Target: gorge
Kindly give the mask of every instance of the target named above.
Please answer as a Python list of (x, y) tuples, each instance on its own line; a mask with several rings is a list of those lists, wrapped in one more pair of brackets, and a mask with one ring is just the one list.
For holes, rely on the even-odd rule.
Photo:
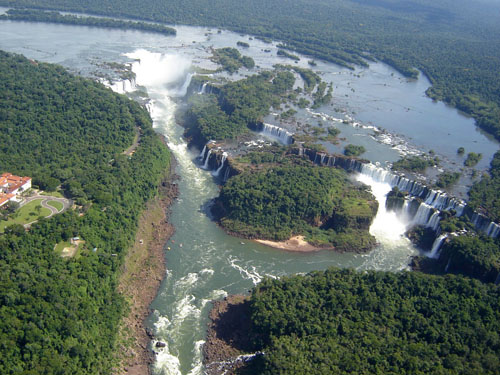
[[(136, 81), (123, 81), (108, 70), (114, 90), (125, 93), (147, 105), (156, 131), (164, 135), (178, 163), (180, 197), (172, 209), (171, 220), (177, 231), (166, 245), (172, 249), (166, 253), (168, 272), (152, 307), (154, 311), (147, 321), (156, 336), (151, 345), (157, 353), (154, 368), (155, 374), (203, 374), (202, 350), (210, 301), (232, 294), (246, 292), (265, 277), (278, 278), (286, 275), (326, 269), (331, 266), (361, 270), (397, 271), (408, 268), (409, 258), (420, 253), (404, 235), (408, 225), (395, 212), (386, 209), (385, 196), (395, 186), (411, 195), (396, 211), (405, 211), (409, 221), (435, 228), (438, 210), (452, 209), (469, 217), (479, 229), (491, 236), (498, 236), (498, 226), (465, 208), (463, 202), (444, 193), (430, 189), (421, 183), (388, 171), (385, 166), (399, 157), (400, 152), (433, 148), (440, 154), (437, 138), (422, 132), (416, 140), (395, 137), (393, 133), (413, 133), (411, 123), (421, 121), (430, 127), (439, 125), (432, 118), (445, 118), (443, 127), (454, 125), (467, 132), (453, 131), (453, 146), (442, 146), (445, 165), (459, 164), (461, 160), (456, 154), (456, 144), (465, 145), (469, 151), (483, 152), (483, 159), (476, 168), (480, 171), (486, 168), (498, 144), (475, 130), (472, 121), (450, 108), (422, 96), (430, 83), (424, 78), (409, 82), (384, 64), (373, 64), (371, 68), (356, 68), (355, 77), (349, 70), (319, 61), (315, 68), (337, 85), (333, 91), (339, 96), (332, 106), (307, 111), (298, 109), (297, 122), (323, 122), (325, 127), (337, 126), (346, 138), (343, 142), (362, 143), (368, 150), (365, 156), (371, 160), (372, 164), (333, 155), (337, 146), (331, 144), (325, 153), (302, 148), (292, 149), (318, 165), (342, 167), (355, 172), (358, 180), (371, 186), (380, 208), (370, 230), (380, 244), (368, 254), (338, 253), (324, 250), (313, 254), (280, 252), (252, 242), (228, 236), (210, 219), (209, 206), (220, 190), (215, 182), (226, 181), (239, 171), (231, 167), (231, 149), (212, 150), (209, 144), (204, 150), (189, 148), (175, 116), (177, 109), (186, 109), (183, 99), (195, 74), (192, 66), (213, 70), (215, 66), (209, 60), (211, 46), (233, 46), (236, 40), (245, 39), (251, 46), (242, 53), (252, 55), (260, 69), (271, 69), (274, 64), (287, 60), (263, 50), (277, 51), (276, 43), (269, 44), (225, 31), (218, 34), (209, 29), (183, 26), (176, 27), (178, 35), (169, 37), (122, 31), (106, 31), (65, 25), (26, 24), (11, 21), (0, 23), (1, 49), (25, 54), (34, 59), (58, 63), (82, 75), (93, 76), (99, 68), (95, 62), (112, 61), (129, 64)], [(274, 116), (270, 114), (259, 130), (284, 144), (290, 144), (298, 125), (286, 123), (287, 128), (280, 126)], [(359, 111), (366, 99), (380, 94), (387, 100)], [(436, 257), (445, 238), (439, 236), (427, 255)], [(210, 85), (203, 83), (195, 91), (204, 95), (211, 92)], [(232, 75), (233, 80), (259, 71), (255, 68)], [(386, 122), (383, 118), (390, 108), (392, 115)], [(307, 66), (307, 58), (301, 56), (300, 64)], [(155, 347), (158, 341), (165, 343), (164, 347)], [(248, 148), (257, 147), (261, 144), (256, 141)], [(380, 82), (387, 84), (386, 89), (379, 87)], [(375, 131), (386, 128), (388, 133)]]

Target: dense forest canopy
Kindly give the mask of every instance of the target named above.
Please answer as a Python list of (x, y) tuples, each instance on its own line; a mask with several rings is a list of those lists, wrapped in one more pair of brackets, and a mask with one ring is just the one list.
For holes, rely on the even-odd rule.
[(482, 284), (478, 281), (450, 275), (439, 277), (407, 272), (395, 273), (369, 271), (361, 273), (350, 270), (331, 270), (305, 275), (263, 280), (252, 292), (250, 306), (252, 326), (250, 331), (255, 343), (255, 349), (264, 352), (253, 373), (268, 374), (379, 374), (500, 374), (500, 289), (491, 284)]
[(493, 220), (500, 223), (500, 189), (499, 191), (500, 183), (500, 151), (498, 151), (491, 162), (489, 176), (485, 176), (481, 181), (473, 185), (473, 186), (469, 192), (469, 205), (474, 208), (484, 212)]
[(262, 374), (490, 374), (500, 374), (500, 356), (500, 289), (474, 280), (453, 276), (438, 277), (406, 272), (392, 273), (371, 271), (360, 273), (350, 270), (330, 270), (323, 272), (314, 272), (307, 275), (265, 280), (253, 290), (250, 304), (252, 325), (251, 330), (255, 343), (255, 350), (265, 351), (256, 371)]
[(176, 29), (162, 25), (143, 22), (137, 22), (117, 20), (105, 18), (89, 17), (83, 17), (71, 15), (63, 15), (57, 12), (49, 12), (37, 10), (21, 9), (9, 9), (6, 14), (0, 15), (0, 19), (6, 19), (14, 21), (47, 22), (64, 24), (89, 26), (118, 29), (132, 29), (169, 35), (176, 35)]
[[(292, 89), (296, 79), (289, 71), (264, 71), (260, 73), (238, 81), (227, 83), (214, 89), (214, 94), (191, 97), (191, 108), (187, 111), (185, 124), (187, 137), (197, 144), (202, 146), (210, 140), (219, 140), (232, 139), (247, 132), (249, 128), (254, 128), (261, 119), (268, 114), (271, 107), (278, 108), (283, 100), (282, 96)], [(232, 49), (228, 49), (230, 53)]]
[(221, 224), (232, 232), (252, 238), (262, 238), (276, 240), (286, 240), (295, 235), (305, 235), (308, 241), (319, 245), (334, 246), (340, 251), (356, 251), (361, 252), (371, 248), (374, 244), (374, 239), (367, 231), (377, 209), (377, 204), (373, 196), (362, 187), (356, 187), (349, 179), (346, 172), (340, 169), (315, 167), (311, 165), (292, 166), (289, 162), (279, 166), (273, 163), (259, 171), (249, 170), (232, 178), (223, 186), (220, 196), (217, 200), (221, 208)]
[[(169, 153), (152, 129), (150, 117), (139, 105), (93, 81), (72, 76), (60, 67), (29, 60), (23, 57), (0, 52), (0, 172), (7, 171), (40, 179), (53, 178), (62, 184), (65, 194), (76, 200), (80, 207), (32, 225), (28, 233), (22, 226), (12, 225), (0, 239), (0, 362), (0, 374), (111, 374), (118, 324), (127, 305), (116, 290), (117, 276), (127, 249), (135, 235), (138, 217), (146, 201), (156, 194), (157, 187), (169, 164)], [(57, 243), (68, 240), (77, 235), (86, 242), (78, 256), (70, 259), (63, 258), (53, 250)], [(139, 128), (141, 133), (140, 143), (132, 157), (122, 154), (131, 144)]]
[(366, 64), (366, 59), (376, 58), (393, 66), (408, 76), (415, 77), (418, 73), (415, 68), (424, 72), (434, 85), (428, 92), (433, 98), (445, 101), (473, 115), (478, 120), (478, 125), (500, 139), (500, 76), (497, 71), (500, 64), (500, 24), (497, 19), (499, 4), (490, 1), (444, 0), (437, 1), (423, 0), (404, 1), (388, 0), (334, 0), (326, 2), (321, 0), (257, 0), (253, 1), (233, 0), (222, 0), (215, 2), (207, 0), (151, 0), (135, 1), (107, 0), (103, 1), (91, 0), (84, 3), (74, 0), (0, 0), (1, 5), (19, 7), (24, 6), (75, 11), (164, 22), (221, 27), (282, 41), (288, 48), (318, 58), (348, 66), (355, 64)]

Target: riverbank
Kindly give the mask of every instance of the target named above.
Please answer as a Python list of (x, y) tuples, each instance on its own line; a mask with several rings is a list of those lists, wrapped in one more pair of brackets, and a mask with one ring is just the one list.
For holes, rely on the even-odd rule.
[(288, 251), (299, 252), (313, 252), (328, 249), (335, 249), (332, 247), (319, 247), (312, 245), (304, 240), (304, 236), (295, 236), (285, 241), (279, 241), (262, 240), (256, 239), (258, 240), (254, 240), (259, 243), (270, 247), (284, 250)]
[(249, 297), (241, 295), (230, 295), (222, 300), (214, 301), (209, 316), (210, 321), (208, 325), (207, 335), (203, 350), (204, 363), (206, 368), (206, 375), (235, 374), (236, 370), (242, 367), (251, 356), (246, 356), (243, 354), (251, 351), (251, 343), (248, 335), (250, 323)]
[(174, 167), (172, 161), (170, 170), (159, 187), (158, 195), (148, 203), (140, 218), (135, 242), (128, 252), (119, 282), (118, 290), (122, 294), (129, 304), (128, 314), (123, 318), (118, 337), (117, 357), (120, 363), (114, 371), (114, 375), (145, 375), (150, 374), (150, 366), (154, 361), (154, 355), (148, 347), (152, 335), (146, 328), (144, 322), (150, 313), (149, 307), (155, 297), (165, 275), (166, 267), (165, 257), (163, 248), (167, 240), (173, 235), (175, 228), (168, 222), (169, 208), (174, 199), (178, 196), (178, 184), (172, 183)]

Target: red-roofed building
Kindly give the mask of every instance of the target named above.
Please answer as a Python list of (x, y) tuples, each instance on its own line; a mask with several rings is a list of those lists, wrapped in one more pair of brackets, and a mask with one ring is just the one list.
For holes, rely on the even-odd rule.
[(11, 200), (17, 201), (17, 195), (31, 188), (31, 177), (21, 177), (13, 175), (10, 173), (3, 173), (0, 177), (0, 207), (6, 203)]

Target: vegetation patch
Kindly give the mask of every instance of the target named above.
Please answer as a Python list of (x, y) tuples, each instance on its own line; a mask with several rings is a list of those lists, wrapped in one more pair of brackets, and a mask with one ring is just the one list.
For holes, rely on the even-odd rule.
[(406, 156), (393, 163), (392, 170), (404, 170), (414, 172), (418, 172), (423, 173), (427, 167), (434, 166), (436, 163), (436, 159), (429, 159), (421, 157), (415, 156)]
[(219, 213), (221, 225), (229, 231), (246, 237), (282, 241), (296, 235), (305, 235), (307, 241), (315, 245), (334, 246), (340, 251), (365, 251), (374, 245), (374, 240), (367, 231), (377, 209), (377, 204), (372, 195), (362, 188), (355, 187), (349, 180), (345, 171), (332, 168), (324, 168), (311, 166), (282, 166), (272, 165), (259, 171), (248, 171), (231, 178), (223, 187), (215, 209)]
[(460, 177), (460, 173), (458, 172), (443, 172), (445, 173), (441, 173), (438, 177), (438, 179), (436, 182), (436, 186), (440, 188), (445, 188), (449, 187), (454, 184), (458, 181)]
[(352, 270), (331, 269), (323, 272), (313, 272), (307, 275), (264, 280), (252, 292), (250, 302), (251, 327), (246, 334), (251, 336), (255, 345), (252, 350), (266, 353), (254, 361), (253, 373), (266, 374), (351, 374), (355, 373), (412, 374), (437, 373), (444, 374), (469, 373), (498, 374), (500, 350), (497, 333), (500, 329), (500, 288), (473, 280), (449, 275), (442, 277), (404, 272), (394, 273), (370, 271), (359, 273)]
[(233, 139), (247, 132), (249, 128), (255, 128), (261, 119), (268, 114), (271, 107), (279, 107), (286, 93), (293, 89), (295, 79), (292, 73), (280, 71), (265, 71), (257, 75), (254, 75), (242, 80), (225, 84), (217, 90), (217, 94), (204, 95), (191, 97), (191, 106), (185, 117), (186, 136), (202, 146), (210, 140), (218, 140)]
[(58, 198), (64, 198), (64, 195), (60, 192), (62, 191), (55, 191), (51, 192), (43, 191), (38, 194), (45, 196), (50, 196)]
[(359, 156), (365, 152), (366, 152), (366, 149), (362, 146), (355, 145), (351, 144), (348, 144), (344, 149), (344, 155), (348, 156), (352, 156), (356, 157)]
[(500, 223), (500, 150), (494, 156), (490, 166), (490, 173), (482, 178), (480, 182), (475, 183), (469, 192), (469, 197), (470, 197), (468, 205), (475, 209), (485, 213), (493, 220)]
[(52, 200), (47, 202), (47, 205), (54, 207), (57, 211), (61, 211), (64, 207), (63, 203), (56, 201)]
[(35, 221), (39, 219), (50, 215), (51, 213), (50, 209), (41, 206), (42, 199), (38, 199), (30, 202), (23, 206), (13, 213), (9, 215), (8, 219), (0, 221), (0, 233), (4, 232), (6, 227), (11, 225), (16, 224), (24, 225)]
[(477, 153), (472, 152), (468, 153), (465, 162), (464, 160), (464, 165), (468, 167), (472, 167), (476, 165), (482, 158), (482, 154), (481, 153)]
[(166, 35), (176, 35), (176, 29), (162, 25), (150, 23), (133, 21), (128, 21), (94, 17), (85, 17), (70, 15), (63, 15), (58, 12), (51, 12), (29, 9), (9, 9), (6, 14), (0, 15), (0, 19), (6, 19), (14, 21), (48, 22), (53, 23), (87, 26), (120, 29), (126, 29), (139, 30), (147, 32), (159, 33)]
[(255, 65), (254, 60), (250, 57), (246, 56), (242, 56), (238, 50), (234, 48), (228, 47), (224, 47), (226, 48), (214, 49), (213, 52), (212, 60), (223, 67), (219, 70), (223, 70), (232, 74), (238, 71), (242, 66), (248, 69), (252, 69)]

